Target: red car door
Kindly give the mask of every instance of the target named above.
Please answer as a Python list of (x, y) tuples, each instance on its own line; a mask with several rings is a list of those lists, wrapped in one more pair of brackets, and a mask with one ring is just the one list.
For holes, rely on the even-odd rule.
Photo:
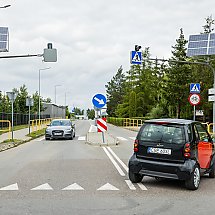
[(211, 139), (206, 130), (201, 124), (196, 124), (196, 130), (198, 133), (198, 140), (199, 138), (198, 145), (198, 160), (201, 168), (205, 169), (210, 167), (211, 157), (212, 159), (213, 147), (213, 143), (209, 141), (211, 141)]

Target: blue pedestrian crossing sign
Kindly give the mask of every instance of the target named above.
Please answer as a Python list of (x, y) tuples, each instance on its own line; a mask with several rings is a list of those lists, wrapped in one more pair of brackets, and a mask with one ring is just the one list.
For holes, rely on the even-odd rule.
[(93, 105), (97, 108), (101, 108), (105, 106), (106, 102), (106, 97), (102, 94), (97, 94), (93, 97), (92, 101)]
[(190, 86), (190, 93), (200, 93), (200, 83), (191, 83)]
[(135, 51), (131, 51), (131, 64), (141, 64), (142, 62), (142, 52)]

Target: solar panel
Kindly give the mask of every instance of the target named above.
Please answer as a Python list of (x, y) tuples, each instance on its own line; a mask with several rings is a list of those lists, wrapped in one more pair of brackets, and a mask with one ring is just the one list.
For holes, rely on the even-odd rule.
[(192, 56), (196, 56), (211, 55), (215, 55), (215, 33), (210, 33), (212, 34), (206, 34), (194, 35), (190, 35), (189, 39), (188, 44), (187, 56), (191, 57)]
[(0, 27), (0, 52), (4, 52), (8, 51), (8, 33), (9, 35), (8, 31), (8, 27)]

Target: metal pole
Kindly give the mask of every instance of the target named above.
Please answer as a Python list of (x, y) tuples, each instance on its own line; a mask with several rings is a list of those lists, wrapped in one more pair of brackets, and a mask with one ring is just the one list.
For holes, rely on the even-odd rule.
[(39, 69), (39, 104), (38, 110), (39, 118), (38, 116), (39, 120), (39, 128), (40, 128), (41, 114), (41, 107), (40, 109), (41, 104), (40, 103), (41, 103), (40, 99), (41, 95), (40, 94), (41, 94), (40, 89), (41, 88), (40, 85), (40, 71), (42, 70), (46, 70), (52, 68), (50, 67), (46, 67), (48, 68)]
[[(12, 133), (12, 142), (14, 140), (13, 129), (14, 125), (14, 121), (13, 112), (14, 112), (13, 107), (14, 99), (13, 97), (12, 100), (12, 124), (11, 122), (12, 126), (12, 129), (11, 127)], [(14, 97), (14, 95), (12, 96)]]
[(194, 106), (193, 110), (194, 114), (193, 112), (193, 120), (195, 121), (196, 110), (196, 106), (194, 104), (193, 108)]
[(38, 115), (39, 119), (39, 127), (40, 125), (40, 68), (39, 71), (39, 104), (38, 111), (39, 117)]
[(105, 143), (104, 132), (102, 132), (102, 137), (103, 143)]
[(30, 97), (29, 99), (29, 124), (28, 122), (29, 126), (28, 124), (29, 128), (29, 135), (30, 133), (30, 117), (31, 119), (30, 114)]

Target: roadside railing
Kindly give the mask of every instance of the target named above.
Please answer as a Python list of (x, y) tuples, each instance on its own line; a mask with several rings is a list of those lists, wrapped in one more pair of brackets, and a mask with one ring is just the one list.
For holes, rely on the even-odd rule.
[(11, 122), (8, 120), (0, 120), (1, 127), (0, 128), (1, 128), (0, 131), (0, 132), (4, 132), (4, 133), (8, 132), (8, 139), (10, 139), (11, 135)]
[(30, 120), (30, 128), (31, 132), (37, 131), (42, 129), (46, 127), (51, 122), (52, 118), (48, 118), (44, 119), (38, 119)]

